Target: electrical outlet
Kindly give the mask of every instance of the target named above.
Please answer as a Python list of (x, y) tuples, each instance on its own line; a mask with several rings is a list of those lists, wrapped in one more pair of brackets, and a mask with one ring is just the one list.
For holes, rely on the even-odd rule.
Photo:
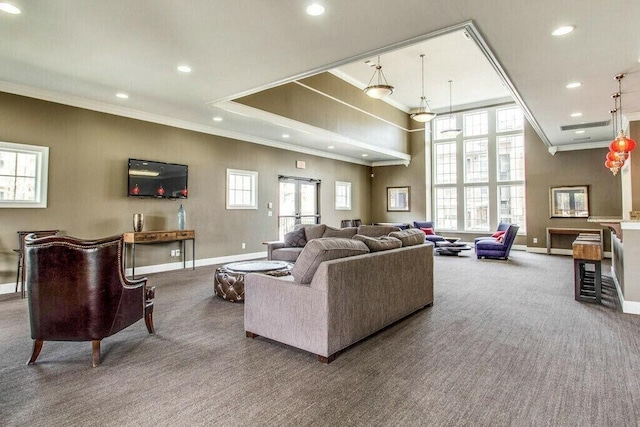
[(535, 236), (533, 239), (533, 243), (535, 244), (538, 243), (538, 240)]
[(181, 255), (181, 251), (180, 249), (176, 249), (175, 251), (175, 255), (176, 257), (180, 257)]
[(268, 216), (271, 217), (272, 217), (272, 213), (274, 213), (272, 211), (268, 211)]
[(242, 242), (242, 249), (246, 249), (246, 243), (244, 242)]
[(172, 249), (170, 252), (170, 256), (173, 257), (175, 257), (175, 250)]

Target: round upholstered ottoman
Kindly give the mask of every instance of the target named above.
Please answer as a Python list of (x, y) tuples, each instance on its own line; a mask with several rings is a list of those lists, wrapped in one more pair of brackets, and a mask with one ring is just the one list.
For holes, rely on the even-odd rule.
[(282, 261), (244, 261), (238, 262), (230, 263), (216, 269), (214, 280), (214, 293), (219, 297), (231, 302), (240, 302), (244, 301), (244, 275), (250, 273), (261, 273), (276, 276), (282, 276), (289, 275), (294, 264)]

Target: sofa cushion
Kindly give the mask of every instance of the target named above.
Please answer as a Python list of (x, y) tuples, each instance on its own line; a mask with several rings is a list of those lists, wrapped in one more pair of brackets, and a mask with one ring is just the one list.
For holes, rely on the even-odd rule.
[(362, 235), (355, 235), (352, 239), (358, 240), (364, 242), (371, 252), (375, 252), (399, 248), (402, 247), (402, 242), (398, 239), (394, 237), (386, 236), (381, 236), (376, 238)]
[(384, 235), (388, 235), (390, 233), (395, 231), (399, 231), (401, 228), (393, 226), (377, 225), (360, 225), (357, 230), (357, 234), (366, 236), (371, 237), (379, 237)]
[(303, 228), (305, 233), (307, 243), (311, 240), (323, 237), (326, 228), (326, 224), (300, 224), (295, 226), (295, 229), (299, 228)]
[(299, 256), (291, 272), (295, 282), (301, 284), (310, 284), (319, 265), (324, 261), (364, 254), (370, 251), (364, 243), (356, 240), (340, 238), (320, 238), (309, 241)]
[(403, 247), (407, 246), (411, 246), (419, 244), (423, 244), (425, 241), (425, 234), (422, 230), (413, 228), (411, 229), (403, 230), (389, 233), (389, 237), (394, 237), (401, 240)]
[(346, 238), (350, 239), (355, 235), (357, 231), (357, 227), (347, 227), (339, 229), (327, 226), (322, 237), (329, 237)]
[(304, 229), (300, 228), (301, 229), (295, 229), (292, 231), (285, 234), (284, 237), (285, 247), (304, 247), (307, 242)]

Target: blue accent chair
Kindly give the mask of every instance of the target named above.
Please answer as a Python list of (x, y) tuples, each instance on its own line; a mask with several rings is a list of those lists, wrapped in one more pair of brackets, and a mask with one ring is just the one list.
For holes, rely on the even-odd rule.
[[(500, 222), (498, 225), (496, 232), (502, 231), (506, 231), (511, 224), (509, 223)], [(482, 236), (474, 239), (474, 243), (476, 243), (481, 240), (490, 239), (495, 239), (494, 237), (490, 236)]]
[[(431, 228), (435, 230), (435, 229), (434, 225), (432, 221), (414, 221), (413, 226), (414, 224), (414, 228)], [(426, 240), (435, 244), (435, 242), (441, 241), (445, 241), (445, 239), (441, 236), (435, 234), (433, 235), (426, 235)]]
[(507, 260), (512, 246), (515, 240), (519, 227), (520, 226), (511, 223), (507, 229), (501, 242), (493, 238), (476, 241), (475, 246), (475, 251), (478, 259), (483, 258), (490, 258)]

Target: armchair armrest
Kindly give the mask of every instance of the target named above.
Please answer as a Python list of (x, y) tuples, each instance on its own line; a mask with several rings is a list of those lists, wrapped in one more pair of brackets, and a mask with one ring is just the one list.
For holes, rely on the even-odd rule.
[(264, 242), (267, 244), (267, 250), (268, 254), (267, 259), (270, 260), (272, 259), (272, 251), (278, 249), (284, 248), (285, 247), (285, 243), (281, 241), (272, 241), (268, 242)]

